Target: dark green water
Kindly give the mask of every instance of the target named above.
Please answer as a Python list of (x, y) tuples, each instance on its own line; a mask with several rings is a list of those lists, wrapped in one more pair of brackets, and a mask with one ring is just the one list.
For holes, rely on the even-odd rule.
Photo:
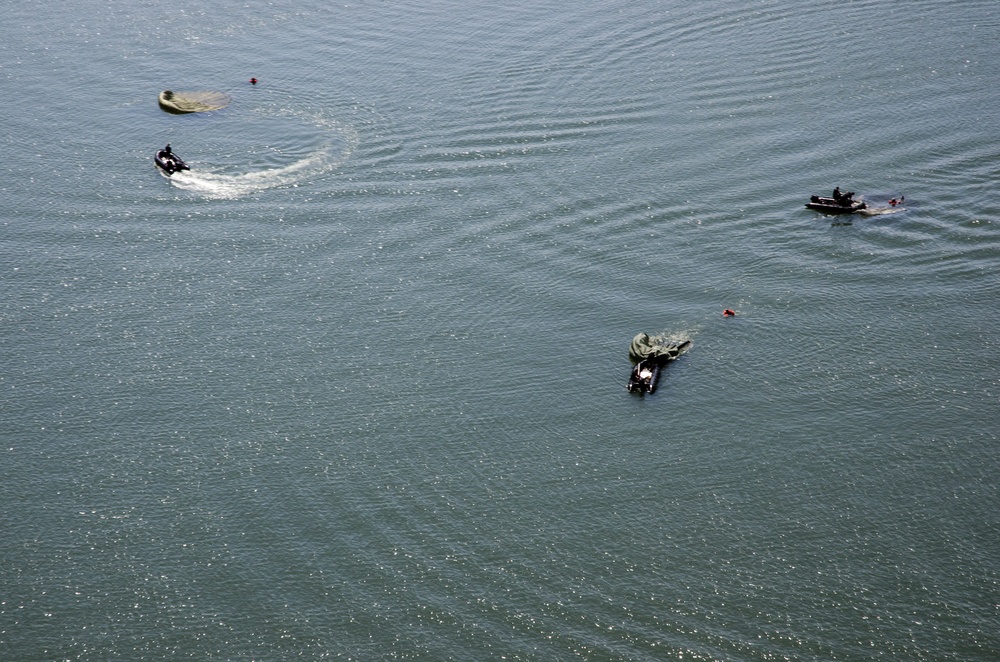
[[(1000, 8), (991, 2), (766, 2), (402, 3), (101, 3), (80, 1), (8, 8), (0, 32), (0, 77), (6, 97), (0, 208), (0, 660), (290, 659), (553, 660), (994, 660), (1000, 657), (1000, 518), (997, 514), (1000, 243), (997, 208)], [(694, 341), (650, 397), (627, 394), (628, 342), (640, 330)], [(809, 194), (854, 189), (876, 209), (903, 193), (903, 207), (842, 222), (803, 209)], [(233, 103), (214, 114), (167, 115), (155, 103), (161, 89), (223, 91)], [(167, 141), (194, 169), (168, 180), (154, 169), (151, 155)]]

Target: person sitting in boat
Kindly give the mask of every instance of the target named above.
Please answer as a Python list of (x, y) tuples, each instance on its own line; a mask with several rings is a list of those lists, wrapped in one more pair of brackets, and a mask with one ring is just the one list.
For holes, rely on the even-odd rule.
[(166, 156), (172, 156), (172, 153), (170, 144), (168, 143), (162, 151), (165, 157)]
[(838, 186), (833, 190), (832, 197), (835, 202), (840, 203), (842, 202), (842, 195)]

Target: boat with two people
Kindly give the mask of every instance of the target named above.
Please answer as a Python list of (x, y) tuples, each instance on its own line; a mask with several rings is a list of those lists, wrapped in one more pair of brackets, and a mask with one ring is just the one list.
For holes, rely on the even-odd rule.
[(154, 157), (155, 164), (169, 176), (181, 170), (190, 170), (190, 168), (180, 157), (173, 153), (169, 143), (164, 148), (157, 151)]

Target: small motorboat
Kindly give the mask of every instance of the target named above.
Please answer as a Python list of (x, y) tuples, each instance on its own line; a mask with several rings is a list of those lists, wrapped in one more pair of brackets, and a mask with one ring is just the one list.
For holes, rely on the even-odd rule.
[(853, 199), (853, 192), (840, 194), (838, 189), (835, 193), (835, 197), (823, 197), (815, 195), (811, 196), (810, 202), (805, 205), (807, 208), (827, 214), (849, 214), (857, 212), (866, 208), (866, 204), (861, 201), (857, 201)]
[(627, 391), (641, 394), (654, 393), (657, 387), (661, 372), (665, 364), (675, 359), (691, 344), (691, 340), (663, 342), (653, 338), (645, 333), (640, 333), (634, 338), (630, 347), (630, 356), (635, 363), (631, 372), (627, 387)]
[(657, 386), (663, 363), (651, 357), (641, 361), (633, 367), (627, 386), (628, 392), (636, 392), (640, 394), (650, 393), (654, 393)]
[(179, 157), (173, 153), (169, 144), (162, 149), (157, 151), (154, 157), (155, 164), (169, 176), (181, 170), (190, 170), (189, 166)]

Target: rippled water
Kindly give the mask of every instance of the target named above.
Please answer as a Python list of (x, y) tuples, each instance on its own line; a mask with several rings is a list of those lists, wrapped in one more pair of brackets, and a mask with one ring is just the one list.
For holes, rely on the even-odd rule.
[[(409, 659), (992, 660), (1000, 656), (1000, 518), (996, 515), (999, 239), (991, 186), (998, 178), (998, 9), (992, 2), (642, 3), (355, 3), (74, 2), (8, 7), (0, 35), (0, 75), (6, 94), (0, 217), (0, 379), (4, 462), (0, 463), (0, 659)], [(667, 368), (655, 395), (627, 394), (629, 340), (640, 331), (693, 340), (692, 349)], [(161, 89), (221, 91), (233, 101), (219, 112), (170, 116), (155, 104)], [(804, 209), (805, 200), (836, 186), (856, 191), (880, 214), (829, 218)], [(154, 168), (151, 155), (167, 141), (193, 168), (168, 179)]]

